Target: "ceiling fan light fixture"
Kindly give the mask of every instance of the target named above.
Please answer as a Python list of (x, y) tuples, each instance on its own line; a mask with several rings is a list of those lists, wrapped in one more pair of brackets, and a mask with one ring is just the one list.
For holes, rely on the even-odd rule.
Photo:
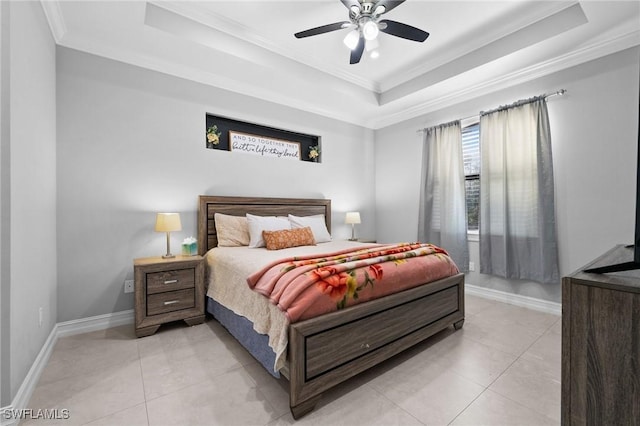
[(369, 41), (367, 41), (365, 47), (367, 52), (370, 52), (379, 48), (379, 41), (376, 37), (376, 39)]
[(375, 40), (379, 33), (379, 29), (378, 28), (377, 23), (370, 19), (363, 24), (362, 29), (363, 35), (366, 40)]
[(343, 41), (346, 46), (351, 50), (355, 49), (358, 43), (359, 39), (359, 32), (356, 28), (355, 30), (349, 32), (346, 36)]
[(348, 32), (342, 41), (350, 50), (349, 64), (358, 64), (362, 58), (365, 48), (370, 59), (374, 59), (379, 56), (378, 47), (378, 36), (380, 32), (396, 37), (417, 42), (423, 42), (429, 37), (429, 33), (418, 28), (396, 21), (381, 18), (382, 16), (406, 1), (407, 0), (339, 0), (349, 11), (349, 21), (335, 22), (295, 33), (294, 36), (299, 39), (340, 30), (347, 30)]

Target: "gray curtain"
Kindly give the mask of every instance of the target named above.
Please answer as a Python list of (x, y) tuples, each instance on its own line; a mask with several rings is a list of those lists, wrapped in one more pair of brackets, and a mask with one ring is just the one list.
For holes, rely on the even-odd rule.
[(418, 241), (434, 244), (445, 249), (461, 271), (468, 272), (469, 256), (467, 234), (465, 183), (462, 154), (462, 141), (460, 120), (447, 124), (423, 130), (423, 160), (420, 199)]
[(480, 272), (512, 279), (524, 279), (547, 283), (559, 283), (554, 196), (554, 186), (550, 131), (546, 104), (544, 96), (528, 100), (481, 115), (480, 126), (481, 168), (480, 261)]

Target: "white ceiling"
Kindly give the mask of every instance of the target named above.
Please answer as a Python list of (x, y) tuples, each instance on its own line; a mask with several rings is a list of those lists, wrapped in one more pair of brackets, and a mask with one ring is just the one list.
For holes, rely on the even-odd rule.
[(640, 1), (451, 1), (408, 0), (383, 16), (430, 32), (430, 37), (422, 44), (381, 33), (378, 38), (380, 57), (372, 60), (366, 53), (359, 64), (349, 65), (349, 51), (342, 41), (348, 29), (296, 40), (294, 33), (321, 25), (348, 20), (348, 10), (339, 0), (169, 1), (88, 1), (42, 0), (44, 9), (58, 44), (282, 104), (375, 129), (426, 113), (477, 95), (513, 85), (633, 46), (640, 45)]

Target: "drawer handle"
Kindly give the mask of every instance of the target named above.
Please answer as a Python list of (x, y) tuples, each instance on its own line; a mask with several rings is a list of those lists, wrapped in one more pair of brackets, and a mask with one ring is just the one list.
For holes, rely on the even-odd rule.
[(179, 281), (176, 279), (172, 279), (174, 280), (168, 280), (164, 281), (164, 284), (171, 284), (176, 283)]
[(171, 300), (173, 301), (168, 301), (164, 302), (164, 305), (170, 305), (174, 304), (179, 303), (179, 300)]
[(371, 346), (367, 343), (362, 343), (364, 344), (361, 344), (360, 348), (363, 349), (369, 349), (370, 347)]

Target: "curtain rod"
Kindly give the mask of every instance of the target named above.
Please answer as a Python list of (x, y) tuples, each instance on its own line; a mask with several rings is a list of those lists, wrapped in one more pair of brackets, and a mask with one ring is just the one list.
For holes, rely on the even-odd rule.
[[(538, 97), (544, 97), (545, 100), (551, 97), (564, 95), (567, 91), (566, 89), (561, 89), (557, 91), (552, 93), (546, 94), (544, 94)], [(480, 112), (480, 113), (455, 120), (453, 120), (450, 122), (457, 121), (462, 121), (473, 118), (479, 117), (483, 112)], [(423, 132), (427, 129), (425, 128), (421, 129), (417, 129), (416, 133), (421, 133)]]

